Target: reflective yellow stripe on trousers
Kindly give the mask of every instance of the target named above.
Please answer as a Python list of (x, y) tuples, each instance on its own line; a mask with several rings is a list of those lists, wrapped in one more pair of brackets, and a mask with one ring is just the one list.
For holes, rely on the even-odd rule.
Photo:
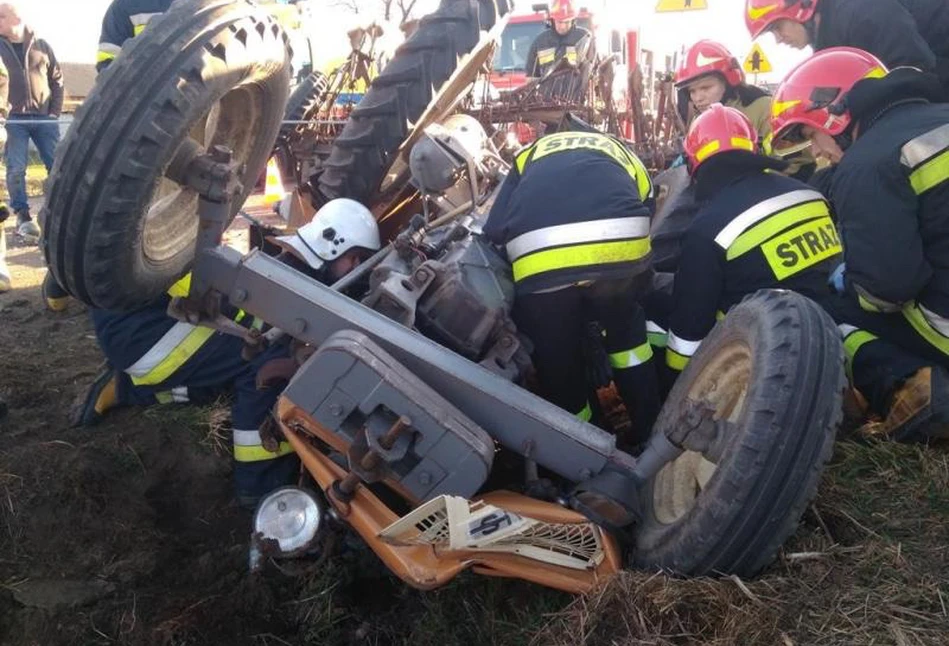
[[(195, 354), (213, 335), (215, 331), (211, 328), (180, 322), (170, 328), (149, 351), (125, 371), (131, 378), (134, 385), (147, 386), (159, 384), (168, 378)], [(191, 273), (189, 273), (175, 283), (167, 292), (172, 297), (186, 297), (190, 288)]]
[(234, 457), (237, 462), (258, 462), (275, 459), (293, 452), (292, 446), (286, 441), (280, 442), (276, 452), (272, 452), (263, 447), (259, 430), (239, 430), (235, 429), (233, 433)]
[(126, 370), (133, 383), (141, 386), (159, 384), (169, 377), (194, 355), (216, 332), (211, 328), (180, 322), (174, 325), (147, 353)]
[(845, 364), (847, 373), (850, 380), (853, 381), (852, 366), (856, 353), (866, 344), (879, 338), (868, 331), (862, 330), (850, 325), (842, 324), (838, 326), (843, 341), (845, 353)]
[(596, 221), (590, 221), (554, 226), (522, 234), (506, 245), (507, 253), (512, 262), (515, 282), (550, 271), (587, 266), (593, 266), (625, 262), (633, 262), (644, 258), (651, 250), (649, 237), (649, 217), (628, 217)]
[(912, 303), (905, 306), (903, 310), (903, 315), (920, 336), (944, 354), (949, 355), (949, 319), (940, 316), (918, 303)]

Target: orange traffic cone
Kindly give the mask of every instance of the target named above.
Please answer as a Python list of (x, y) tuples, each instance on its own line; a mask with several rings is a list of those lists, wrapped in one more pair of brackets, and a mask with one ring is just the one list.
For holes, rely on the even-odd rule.
[(272, 157), (267, 164), (265, 184), (264, 202), (269, 205), (277, 202), (281, 200), (285, 197), (286, 193), (284, 189), (280, 172), (275, 160)]

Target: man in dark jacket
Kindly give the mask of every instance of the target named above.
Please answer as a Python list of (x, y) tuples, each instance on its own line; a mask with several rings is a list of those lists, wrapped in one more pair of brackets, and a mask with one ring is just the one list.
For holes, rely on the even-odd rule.
[(504, 247), (512, 264), (516, 291), (513, 317), (519, 329), (534, 343), (534, 365), (546, 399), (588, 422), (592, 415), (584, 368), (583, 340), (588, 322), (596, 319), (606, 330), (605, 342), (616, 386), (631, 412), (634, 436), (620, 439), (630, 448), (644, 441), (659, 410), (658, 381), (646, 335), (645, 316), (636, 301), (651, 284), (649, 225), (653, 188), (645, 167), (619, 140), (599, 133), (563, 132), (542, 137), (519, 154), (493, 205), (483, 233), (492, 241)]
[(525, 70), (528, 77), (541, 77), (554, 67), (559, 60), (565, 59), (576, 66), (585, 58), (592, 58), (592, 37), (589, 31), (576, 25), (577, 12), (573, 6), (572, 0), (555, 0), (549, 14), (551, 26), (540, 34), (533, 42), (527, 54)]
[(142, 32), (150, 19), (167, 11), (174, 0), (113, 0), (103, 19), (97, 57), (96, 69), (99, 73), (108, 66), (120, 52), (126, 41), (138, 35)]
[(0, 83), (7, 83), (9, 114), (6, 124), (7, 138), (5, 149), (6, 179), (12, 207), (17, 216), (17, 233), (28, 242), (37, 243), (40, 231), (30, 214), (26, 191), (26, 172), (30, 139), (34, 143), (47, 170), (51, 169), (60, 134), (58, 120), (62, 110), (64, 97), (63, 77), (52, 48), (29, 29), (21, 17), (15, 4), (7, 2), (0, 5)]
[(865, 426), (863, 430), (905, 441), (949, 436), (949, 194), (949, 105), (936, 103), (943, 91), (935, 77), (911, 68), (899, 68), (889, 73), (880, 61), (867, 52), (850, 48), (835, 48), (820, 52), (791, 71), (776, 93), (773, 124), (776, 142), (821, 136), (832, 140), (842, 154), (830, 183), (829, 195), (839, 222), (845, 257), (842, 300), (830, 309), (840, 325), (854, 385), (881, 421)]
[(839, 46), (855, 47), (872, 53), (890, 68), (901, 66), (912, 66), (938, 75), (949, 97), (949, 3), (944, 0), (746, 0), (745, 21), (753, 38), (771, 30), (778, 42), (800, 49), (810, 45), (817, 51)]

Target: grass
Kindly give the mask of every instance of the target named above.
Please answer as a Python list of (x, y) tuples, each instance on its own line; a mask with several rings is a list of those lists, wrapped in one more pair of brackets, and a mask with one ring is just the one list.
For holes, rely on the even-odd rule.
[(949, 454), (943, 449), (928, 449), (890, 444), (866, 445), (842, 442), (825, 476), (817, 503), (807, 515), (797, 535), (786, 545), (779, 562), (757, 580), (674, 580), (658, 575), (626, 573), (605, 590), (575, 601), (555, 616), (539, 635), (532, 636), (533, 642), (553, 645), (606, 644), (797, 644), (820, 645), (871, 644), (943, 644), (949, 625), (949, 528), (945, 521), (949, 508)]
[[(43, 185), (47, 175), (45, 168), (42, 164), (37, 161), (28, 165), (26, 175), (27, 193), (28, 197), (38, 197), (43, 195)], [(6, 167), (0, 163), (0, 199), (9, 200), (9, 194), (7, 190), (6, 177)]]
[(777, 562), (755, 581), (730, 578), (684, 580), (646, 572), (626, 572), (595, 593), (578, 598), (516, 581), (494, 580), (464, 574), (442, 590), (422, 594), (384, 576), (376, 563), (331, 561), (295, 591), (295, 598), (277, 611), (303, 642), (327, 645), (357, 643), (456, 646), (471, 644), (567, 646), (708, 644), (845, 646), (853, 644), (944, 645), (949, 623), (949, 453), (943, 448), (925, 448), (888, 444), (866, 445), (842, 441), (824, 478), (817, 502), (807, 513), (796, 536), (786, 545)]

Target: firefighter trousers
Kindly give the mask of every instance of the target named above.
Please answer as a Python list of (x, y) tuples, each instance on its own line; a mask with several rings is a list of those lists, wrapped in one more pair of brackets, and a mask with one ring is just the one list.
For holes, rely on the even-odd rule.
[(922, 368), (940, 366), (949, 371), (949, 355), (928, 341), (916, 331), (903, 313), (876, 313), (864, 311), (853, 299), (845, 297), (827, 299), (823, 304), (837, 323), (843, 337), (848, 371), (853, 385), (866, 399), (872, 411), (882, 416), (886, 414), (891, 396), (902, 383)]
[(120, 405), (150, 405), (158, 403), (207, 403), (222, 395), (230, 395), (234, 450), (234, 477), (238, 501), (245, 506), (252, 506), (261, 497), (274, 489), (294, 482), (299, 474), (299, 460), (287, 442), (280, 442), (275, 452), (264, 448), (260, 428), (268, 419), (282, 389), (278, 387), (256, 389), (256, 374), (267, 361), (290, 356), (286, 344), (273, 345), (249, 362), (241, 357), (243, 341), (231, 335), (215, 334), (183, 365), (166, 379), (153, 386), (134, 385), (126, 372), (118, 373), (117, 394)]
[(645, 441), (659, 410), (659, 392), (652, 350), (646, 338), (645, 316), (637, 301), (644, 290), (639, 283), (650, 284), (647, 279), (597, 281), (584, 286), (575, 285), (549, 292), (517, 295), (514, 308), (514, 320), (518, 327), (534, 344), (533, 359), (543, 396), (553, 403), (589, 422), (592, 416), (583, 344), (587, 325), (590, 321), (598, 321), (605, 333), (605, 349), (608, 354), (614, 382), (630, 414), (634, 436), (625, 439), (632, 445)]

